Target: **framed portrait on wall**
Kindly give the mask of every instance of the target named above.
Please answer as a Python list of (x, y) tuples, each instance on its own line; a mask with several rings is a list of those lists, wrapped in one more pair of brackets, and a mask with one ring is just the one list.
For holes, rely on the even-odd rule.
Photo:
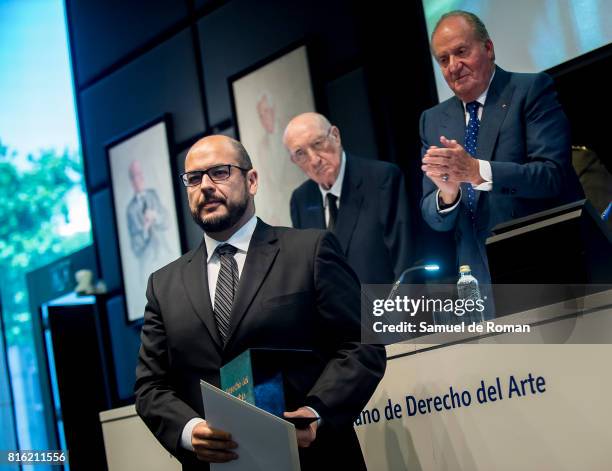
[(145, 293), (148, 279), (151, 273), (177, 258), (181, 255), (180, 235), (175, 200), (175, 187), (172, 180), (174, 173), (171, 167), (167, 117), (162, 117), (105, 146), (111, 180), (111, 187), (125, 296), (127, 321), (133, 322), (143, 318), (146, 301)]
[(305, 44), (280, 52), (265, 60), (230, 78), (229, 83), (237, 135), (251, 157), (254, 167), (259, 172), (259, 185), (255, 199), (257, 215), (266, 222), (273, 225), (291, 226), (289, 203), (292, 191), (302, 183), (306, 178), (300, 169), (291, 162), (288, 151), (284, 147), (282, 139), (285, 127), (292, 118), (301, 113), (315, 110), (315, 103), (308, 61), (307, 49)]

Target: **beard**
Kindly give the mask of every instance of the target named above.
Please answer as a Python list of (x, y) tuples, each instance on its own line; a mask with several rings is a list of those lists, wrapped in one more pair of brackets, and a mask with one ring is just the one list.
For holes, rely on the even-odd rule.
[(243, 198), (235, 203), (219, 199), (212, 199), (212, 201), (217, 201), (224, 205), (227, 209), (227, 213), (222, 215), (215, 215), (201, 216), (204, 202), (198, 204), (195, 210), (191, 211), (192, 218), (205, 233), (216, 233), (224, 231), (235, 225), (242, 217), (245, 213), (248, 207), (249, 199), (247, 192), (245, 192)]

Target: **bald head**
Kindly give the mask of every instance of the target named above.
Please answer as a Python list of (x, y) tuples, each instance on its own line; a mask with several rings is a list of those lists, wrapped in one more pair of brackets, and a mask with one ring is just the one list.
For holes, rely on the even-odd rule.
[(322, 132), (326, 132), (331, 126), (331, 124), (325, 116), (321, 114), (313, 112), (307, 112), (296, 116), (289, 122), (284, 132), (283, 140), (286, 146), (287, 144), (287, 137), (297, 133), (302, 133), (306, 130), (311, 129), (316, 129)]
[(311, 179), (327, 190), (332, 187), (338, 176), (341, 163), (342, 149), (339, 129), (331, 124), (326, 117), (318, 113), (308, 112), (294, 117), (287, 126), (284, 133), (283, 141), (291, 156), (292, 161)]
[[(185, 172), (196, 176), (198, 183), (186, 187), (192, 218), (210, 236), (221, 241), (226, 240), (249, 220), (255, 213), (254, 199), (257, 189), (257, 173), (253, 168), (248, 154), (240, 142), (226, 136), (214, 135), (199, 139), (190, 149), (185, 160)], [(217, 171), (209, 172), (216, 167), (223, 168), (230, 164), (229, 172), (221, 175)]]
[(130, 163), (128, 170), (130, 181), (135, 192), (136, 193), (141, 193), (144, 189), (144, 178), (140, 161), (135, 160)]
[(186, 164), (191, 154), (210, 153), (217, 154), (221, 153), (227, 155), (233, 155), (235, 162), (230, 162), (242, 168), (248, 169), (252, 169), (252, 162), (248, 153), (242, 144), (238, 141), (230, 137), (222, 135), (211, 135), (198, 140), (190, 149), (186, 157)]
[(140, 172), (141, 172), (141, 168), (140, 161), (136, 160), (135, 160), (131, 162), (129, 166), (129, 172), (131, 178), (135, 173)]

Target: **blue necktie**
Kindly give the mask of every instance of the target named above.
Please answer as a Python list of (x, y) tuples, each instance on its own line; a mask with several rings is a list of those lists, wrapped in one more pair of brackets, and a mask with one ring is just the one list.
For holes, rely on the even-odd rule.
[[(467, 104), (466, 108), (469, 115), (469, 119), (465, 133), (464, 146), (465, 150), (473, 157), (475, 157), (477, 148), (478, 134), (480, 123), (478, 119), (478, 108), (480, 105), (476, 100)], [(467, 193), (468, 206), (473, 222), (475, 219), (475, 191), (470, 183), (465, 183), (464, 187)]]

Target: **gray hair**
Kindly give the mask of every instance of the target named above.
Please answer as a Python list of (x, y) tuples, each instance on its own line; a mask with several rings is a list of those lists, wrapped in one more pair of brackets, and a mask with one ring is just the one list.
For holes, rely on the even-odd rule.
[(471, 25), (477, 40), (484, 43), (491, 39), (484, 24), (480, 18), (473, 13), (462, 10), (453, 10), (442, 15), (437, 22), (432, 33), (432, 39), (440, 25), (445, 19), (452, 17), (462, 17)]

